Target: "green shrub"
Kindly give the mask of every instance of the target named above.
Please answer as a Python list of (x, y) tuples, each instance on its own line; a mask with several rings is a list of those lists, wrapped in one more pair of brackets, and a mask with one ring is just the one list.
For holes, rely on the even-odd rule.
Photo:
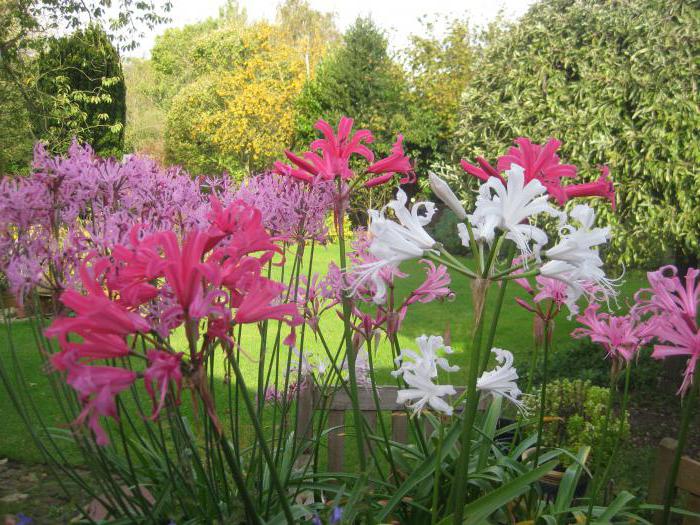
[[(570, 348), (563, 348), (550, 354), (548, 361), (548, 378), (553, 379), (564, 379), (589, 381), (593, 385), (608, 387), (610, 383), (610, 360), (605, 357), (605, 353), (601, 346), (586, 340), (573, 343)], [(663, 363), (650, 358), (652, 348), (642, 348), (632, 365), (630, 384), (630, 389), (634, 391), (648, 391), (656, 389), (663, 370)], [(541, 361), (536, 368), (533, 379), (533, 384), (540, 384), (542, 380), (542, 366)]]
[[(614, 414), (608, 423), (609, 436), (605, 443), (601, 443), (611, 389), (592, 385), (591, 381), (560, 379), (548, 383), (546, 388), (545, 421), (543, 436), (543, 445), (547, 447), (559, 447), (575, 454), (581, 446), (590, 446), (594, 455), (603, 460), (602, 465), (611, 457), (614, 432), (619, 428), (620, 417), (624, 417), (625, 421), (622, 439), (629, 437), (629, 414)], [(532, 396), (526, 399), (527, 410), (531, 415), (539, 413), (539, 396)], [(563, 463), (568, 463), (564, 457)]]
[(444, 208), (437, 214), (437, 218), (432, 221), (430, 228), (431, 234), (434, 240), (443, 244), (447, 251), (455, 255), (464, 255), (468, 253), (468, 249), (463, 246), (457, 233), (457, 224), (461, 222), (451, 210)]

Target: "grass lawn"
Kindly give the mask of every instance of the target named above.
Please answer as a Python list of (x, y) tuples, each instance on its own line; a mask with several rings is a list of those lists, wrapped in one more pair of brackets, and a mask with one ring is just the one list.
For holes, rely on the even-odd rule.
[[(472, 310), (470, 296), (470, 281), (459, 275), (453, 275), (452, 287), (456, 296), (455, 301), (413, 305), (405, 320), (399, 338), (402, 347), (415, 347), (414, 339), (423, 334), (444, 334), (449, 327), (456, 356), (450, 361), (465, 366), (467, 357), (464, 351), (467, 332), (471, 323)], [(46, 422), (52, 426), (66, 426), (54, 395), (46, 380), (47, 373), (37, 352), (31, 322), (22, 321), (11, 324), (11, 337), (17, 351), (18, 364), (24, 374), (22, 379)], [(506, 299), (494, 345), (512, 351), (521, 367), (525, 368), (532, 343), (532, 315), (514, 303), (514, 296), (524, 294), (516, 284), (510, 282), (506, 294)], [(21, 420), (15, 410), (7, 392), (0, 386), (0, 413), (3, 423), (0, 433), (0, 456), (27, 462), (39, 461), (41, 456), (32, 444)], [(255, 387), (257, 379), (260, 334), (255, 326), (245, 327), (241, 340), (243, 348), (251, 359), (241, 359), (249, 388)], [(553, 345), (554, 351), (565, 352), (571, 343), (569, 334), (576, 324), (562, 315), (557, 321)], [(391, 383), (389, 373), (392, 369), (391, 354), (387, 344), (382, 343), (374, 360), (379, 383)], [(413, 262), (401, 267), (410, 276), (399, 282), (397, 288), (399, 294), (405, 294), (422, 282), (424, 271), (419, 263)], [(342, 323), (336, 315), (328, 313), (322, 323), (322, 331), (330, 346), (335, 348), (342, 337)], [(642, 272), (628, 272), (621, 290), (621, 304), (627, 302), (634, 291), (644, 284)], [(314, 270), (323, 273), (329, 262), (337, 258), (337, 246), (316, 247)], [(1, 329), (0, 334), (0, 365), (12, 370), (10, 346), (7, 329)], [(320, 343), (307, 333), (305, 347), (314, 351), (323, 352)], [(214, 372), (223, 396), (224, 367), (221, 362)], [(449, 379), (455, 384), (464, 384), (464, 372), (457, 372)], [(492, 306), (497, 291), (493, 288), (488, 299)], [(287, 266), (292, 263), (289, 256)]]

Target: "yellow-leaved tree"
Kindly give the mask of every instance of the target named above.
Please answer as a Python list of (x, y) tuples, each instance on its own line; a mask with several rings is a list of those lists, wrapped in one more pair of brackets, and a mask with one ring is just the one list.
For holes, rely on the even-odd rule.
[(220, 75), (214, 87), (215, 94), (221, 101), (219, 109), (206, 115), (199, 124), (199, 131), (210, 135), (212, 141), (223, 157), (232, 159), (242, 168), (249, 172), (263, 168), (280, 155), (291, 141), (294, 127), (294, 111), (293, 102), (300, 91), (306, 75), (306, 66), (295, 49), (286, 44), (278, 27), (258, 22), (243, 33), (241, 40), (243, 50), (250, 51), (250, 55), (240, 67)]

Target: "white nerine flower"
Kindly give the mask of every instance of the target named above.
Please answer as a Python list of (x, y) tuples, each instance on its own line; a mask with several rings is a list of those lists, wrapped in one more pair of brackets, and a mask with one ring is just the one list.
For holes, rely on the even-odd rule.
[[(506, 232), (506, 238), (512, 240), (524, 255), (531, 255), (530, 241), (535, 243), (534, 253), (538, 255), (540, 247), (547, 243), (547, 235), (542, 229), (528, 223), (530, 218), (540, 213), (563, 218), (563, 214), (555, 209), (549, 204), (546, 189), (539, 180), (533, 179), (525, 185), (524, 169), (513, 163), (507, 172), (507, 187), (496, 177), (491, 177), (480, 187), (474, 213), (468, 217), (473, 227), (475, 237), (478, 241), (490, 243), (494, 240), (496, 228)], [(465, 246), (466, 228), (460, 229), (460, 236)]]
[(429, 172), (429, 180), (430, 186), (434, 193), (455, 213), (459, 220), (464, 220), (467, 218), (467, 214), (459, 199), (457, 197), (446, 182), (433, 172)]
[(442, 412), (448, 415), (452, 415), (454, 408), (441, 398), (446, 395), (453, 395), (457, 393), (452, 385), (436, 385), (430, 378), (420, 374), (407, 371), (404, 375), (404, 380), (411, 388), (397, 391), (397, 403), (405, 403), (409, 401), (414, 401), (406, 406), (413, 410), (414, 415), (420, 414), (427, 405), (437, 411)]
[[(416, 202), (409, 211), (406, 207), (407, 197), (404, 191), (399, 188), (395, 200), (390, 201), (381, 211), (369, 210), (370, 222), (369, 231), (372, 241), (369, 248), (369, 253), (378, 260), (358, 267), (359, 273), (353, 286), (352, 293), (368, 278), (372, 278), (376, 287), (375, 302), (381, 303), (385, 300), (386, 290), (386, 284), (379, 274), (383, 267), (390, 265), (397, 267), (401, 262), (422, 257), (426, 251), (431, 251), (436, 243), (424, 229), (433, 217), (435, 210), (434, 202)], [(399, 222), (392, 221), (385, 216), (386, 208), (391, 208)], [(420, 210), (425, 210), (425, 215), (419, 215)]]
[(415, 373), (430, 378), (435, 378), (438, 374), (438, 367), (448, 372), (454, 372), (459, 370), (459, 366), (450, 366), (446, 358), (440, 356), (440, 353), (449, 354), (453, 353), (452, 347), (444, 345), (442, 336), (431, 336), (423, 335), (416, 339), (419, 349), (418, 353), (408, 349), (402, 349), (399, 356), (395, 359), (395, 363), (399, 368), (391, 373), (395, 378), (407, 372)]
[(607, 242), (610, 238), (609, 228), (594, 228), (595, 214), (594, 210), (589, 205), (576, 205), (570, 215), (580, 223), (580, 229), (569, 224), (560, 228), (561, 241), (543, 254), (549, 259), (539, 270), (542, 275), (560, 280), (566, 283), (571, 291), (570, 296), (578, 299), (592, 283), (601, 288), (606, 296), (616, 295), (613, 282), (607, 278), (602, 268), (603, 264), (598, 251), (598, 246)]
[(477, 381), (477, 388), (481, 391), (494, 396), (501, 396), (506, 398), (516, 405), (519, 409), (523, 409), (523, 403), (519, 398), (522, 393), (518, 387), (516, 381), (518, 377), (517, 371), (513, 365), (513, 355), (509, 351), (497, 348), (492, 348), (491, 351), (496, 355), (496, 359), (499, 364), (494, 370), (484, 372)]

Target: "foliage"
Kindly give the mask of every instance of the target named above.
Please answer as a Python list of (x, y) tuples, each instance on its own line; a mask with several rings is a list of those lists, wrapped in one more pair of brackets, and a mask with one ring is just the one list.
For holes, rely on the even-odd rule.
[[(123, 49), (135, 47), (143, 35), (144, 27), (151, 29), (163, 21), (170, 6), (170, 1), (136, 2), (132, 0), (26, 0), (3, 0), (0, 5), (0, 123), (5, 131), (0, 137), (0, 173), (27, 171), (26, 167), (31, 158), (32, 145), (36, 140), (52, 140), (45, 125), (51, 119), (55, 124), (67, 118), (69, 126), (63, 131), (81, 136), (86, 117), (83, 113), (86, 105), (96, 106), (103, 102), (92, 97), (114, 93), (113, 74), (105, 78), (102, 92), (97, 94), (84, 90), (72, 90), (68, 77), (76, 78), (80, 74), (74, 70), (48, 72), (40, 68), (37, 59), (45, 52), (47, 39), (57, 41), (53, 35), (79, 31), (95, 32), (94, 26), (109, 30), (109, 37)], [(86, 66), (89, 76), (98, 84), (101, 77), (92, 77), (96, 72), (94, 67)], [(105, 42), (102, 49), (105, 53), (101, 59), (107, 58), (116, 67)], [(44, 73), (61, 74), (50, 81), (44, 78)], [(84, 58), (90, 62), (95, 58), (85, 54)], [(72, 66), (84, 67), (80, 61)], [(65, 141), (58, 149), (67, 147)], [(119, 131), (115, 126), (113, 130), (118, 136)]]
[[(592, 385), (590, 381), (561, 379), (548, 382), (546, 386), (545, 422), (543, 444), (548, 447), (557, 447), (567, 449), (574, 455), (582, 446), (593, 448), (596, 460), (608, 462), (613, 450), (612, 441), (602, 440), (606, 430), (606, 419), (607, 407), (611, 393), (609, 388)], [(608, 428), (617, 428), (621, 417), (628, 421), (629, 414), (625, 413), (623, 417), (619, 414), (612, 416), (607, 424)], [(535, 414), (539, 409), (539, 399), (533, 396), (527, 403), (528, 410)], [(625, 422), (623, 439), (629, 436), (629, 423)], [(565, 465), (570, 462), (564, 459)]]
[(104, 31), (95, 25), (67, 36), (48, 39), (37, 60), (37, 87), (43, 96), (43, 113), (32, 115), (35, 133), (57, 150), (64, 150), (75, 136), (92, 144), (98, 154), (106, 156), (122, 154), (124, 139), (124, 125), (126, 117), (126, 100), (125, 85), (119, 55)]
[[(611, 364), (608, 359), (601, 359), (603, 351), (599, 345), (587, 341), (581, 342), (571, 341), (571, 344), (552, 353), (549, 358), (548, 367), (549, 378), (589, 381), (592, 385), (608, 387), (610, 381), (610, 372)], [(658, 382), (663, 370), (663, 363), (649, 359), (651, 348), (643, 348), (639, 353), (639, 358), (632, 370), (630, 388), (642, 392), (654, 392), (658, 387)], [(533, 377), (533, 382), (538, 385), (542, 380), (541, 366), (538, 366)]]
[(305, 84), (297, 103), (298, 113), (296, 124), (295, 143), (309, 143), (314, 134), (313, 124), (321, 117), (335, 122), (344, 114), (352, 115), (357, 127), (370, 128), (381, 142), (391, 144), (398, 129), (404, 129), (405, 92), (406, 86), (403, 72), (399, 66), (392, 61), (387, 50), (387, 39), (370, 18), (358, 18), (344, 35), (342, 45), (320, 64), (315, 78)]
[(211, 173), (225, 170), (240, 175), (262, 170), (283, 153), (281, 145), (290, 143), (296, 114), (294, 104), (304, 81), (314, 75), (315, 67), (335, 37), (335, 30), (330, 16), (311, 9), (306, 2), (291, 0), (279, 6), (276, 24), (259, 22), (247, 26), (245, 12), (233, 1), (218, 18), (176, 30), (168, 30), (156, 43), (152, 60), (156, 76), (156, 90), (151, 96), (167, 113), (165, 136), (167, 161), (181, 164), (194, 173)]
[(443, 208), (431, 227), (431, 235), (436, 241), (442, 243), (446, 250), (453, 254), (464, 255), (468, 253), (468, 249), (462, 244), (459, 238), (455, 238), (454, 233), (457, 228), (457, 224), (461, 222), (451, 209)]
[(125, 150), (133, 153), (149, 155), (160, 162), (164, 161), (165, 154), (164, 147), (165, 112), (156, 102), (155, 92), (156, 76), (151, 61), (140, 59), (131, 59), (124, 64), (125, 83), (128, 87), (126, 95), (126, 106), (127, 110), (125, 130)]
[(545, 0), (534, 5), (519, 21), (491, 32), (488, 46), (483, 50), (463, 100), (459, 149), (470, 159), (479, 154), (492, 159), (511, 138), (527, 134), (541, 140), (553, 135), (567, 143), (566, 156), (587, 170), (594, 179), (595, 164), (609, 163), (613, 180), (619, 188), (617, 212), (612, 213), (599, 209), (619, 232), (612, 244), (615, 259), (624, 264), (646, 264), (668, 251), (687, 257), (700, 253), (697, 232), (700, 227), (700, 192), (696, 167), (700, 161), (700, 149), (694, 137), (700, 124), (699, 98), (696, 80), (698, 73), (695, 56), (700, 30), (697, 4), (672, 0), (592, 1), (584, 0)]
[(289, 142), (293, 129), (293, 102), (301, 87), (305, 73), (304, 66), (293, 49), (286, 46), (280, 38), (279, 28), (263, 23), (258, 23), (246, 29), (239, 38), (241, 64), (230, 71), (218, 71), (199, 78), (192, 84), (183, 88), (173, 101), (168, 117), (166, 136), (167, 157), (170, 161), (181, 163), (193, 173), (214, 172), (223, 169), (235, 172), (260, 170), (283, 153), (281, 145)]
[(436, 27), (440, 21), (423, 19), (424, 30), (422, 35), (411, 35), (409, 47), (405, 51), (410, 88), (409, 121), (406, 137), (407, 141), (419, 155), (419, 159), (429, 163), (449, 158), (451, 142), (459, 122), (459, 105), (462, 93), (468, 85), (472, 75), (472, 65), (476, 52), (471, 40), (471, 35), (468, 22), (464, 19), (442, 20), (448, 26), (442, 36), (436, 35)]

